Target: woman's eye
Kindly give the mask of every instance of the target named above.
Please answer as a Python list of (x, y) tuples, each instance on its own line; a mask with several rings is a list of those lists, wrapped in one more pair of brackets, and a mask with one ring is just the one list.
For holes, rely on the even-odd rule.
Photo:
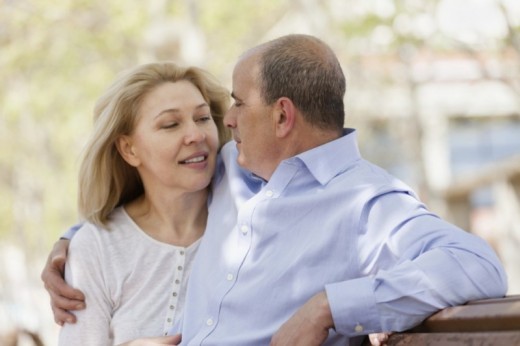
[(166, 129), (173, 128), (179, 125), (176, 123), (167, 123), (169, 124), (162, 125), (161, 128)]
[(212, 119), (210, 115), (207, 115), (203, 116), (197, 119), (197, 121), (204, 122), (210, 121)]

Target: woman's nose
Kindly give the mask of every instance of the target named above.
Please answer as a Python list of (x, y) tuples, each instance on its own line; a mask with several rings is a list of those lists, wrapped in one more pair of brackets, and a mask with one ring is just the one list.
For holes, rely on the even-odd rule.
[(197, 127), (197, 123), (191, 123), (186, 130), (185, 137), (185, 143), (188, 144), (195, 142), (200, 142), (204, 140), (205, 140), (206, 136), (205, 132), (198, 125)]

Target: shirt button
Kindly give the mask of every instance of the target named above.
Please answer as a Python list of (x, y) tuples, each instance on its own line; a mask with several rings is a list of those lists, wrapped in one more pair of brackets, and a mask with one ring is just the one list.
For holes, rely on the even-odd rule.
[(241, 229), (242, 234), (244, 234), (244, 235), (248, 233), (249, 229), (246, 225), (242, 225), (240, 231)]
[(233, 280), (233, 274), (229, 273), (229, 275), (228, 273), (226, 279), (229, 281)]
[(182, 250), (178, 253), (180, 253), (180, 255), (184, 255), (186, 253)]
[(265, 194), (266, 194), (267, 197), (272, 197), (274, 193), (273, 192), (272, 190), (267, 190)]
[(183, 267), (182, 266), (178, 266), (177, 270), (178, 269), (180, 271), (182, 271)]
[(168, 318), (167, 321), (169, 323), (171, 323), (171, 318)]
[(168, 307), (172, 310), (175, 308), (174, 305), (170, 305), (170, 307)]
[(180, 284), (180, 280), (176, 279), (175, 282), (175, 284)]
[(211, 318), (207, 320), (206, 323), (208, 326), (212, 326), (213, 325), (213, 321)]
[(355, 332), (357, 333), (361, 333), (364, 329), (362, 325), (358, 324), (355, 327)]
[(172, 296), (176, 297), (177, 296), (177, 292), (173, 292), (172, 295)]

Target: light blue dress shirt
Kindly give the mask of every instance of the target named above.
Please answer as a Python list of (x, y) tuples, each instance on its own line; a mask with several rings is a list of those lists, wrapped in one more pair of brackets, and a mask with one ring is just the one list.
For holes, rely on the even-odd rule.
[(206, 232), (196, 257), (188, 287), (185, 315), (182, 325), (171, 330), (171, 334), (182, 331), (184, 345), (268, 345), (273, 334), (313, 295), (325, 289), (332, 311), (336, 330), (331, 330), (326, 345), (359, 344), (360, 336), (379, 331), (402, 331), (415, 325), (439, 309), (476, 299), (504, 296), (507, 286), (505, 273), (496, 255), (485, 241), (442, 220), (428, 210), (407, 186), (378, 167), (362, 159), (358, 150), (355, 130), (346, 130), (343, 137), (282, 162), (267, 183), (242, 169), (236, 163), (237, 152), (233, 141), (223, 148), (216, 176)]

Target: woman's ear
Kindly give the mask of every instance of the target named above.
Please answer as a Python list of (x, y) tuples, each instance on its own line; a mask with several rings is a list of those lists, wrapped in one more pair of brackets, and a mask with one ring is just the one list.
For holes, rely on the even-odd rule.
[(124, 160), (131, 166), (136, 167), (140, 165), (140, 160), (138, 156), (134, 150), (132, 139), (129, 135), (120, 135), (117, 139), (115, 144), (119, 153)]
[(295, 126), (296, 109), (292, 101), (289, 98), (283, 97), (277, 100), (275, 104), (274, 111), (275, 128), (277, 137), (282, 138), (287, 136)]

